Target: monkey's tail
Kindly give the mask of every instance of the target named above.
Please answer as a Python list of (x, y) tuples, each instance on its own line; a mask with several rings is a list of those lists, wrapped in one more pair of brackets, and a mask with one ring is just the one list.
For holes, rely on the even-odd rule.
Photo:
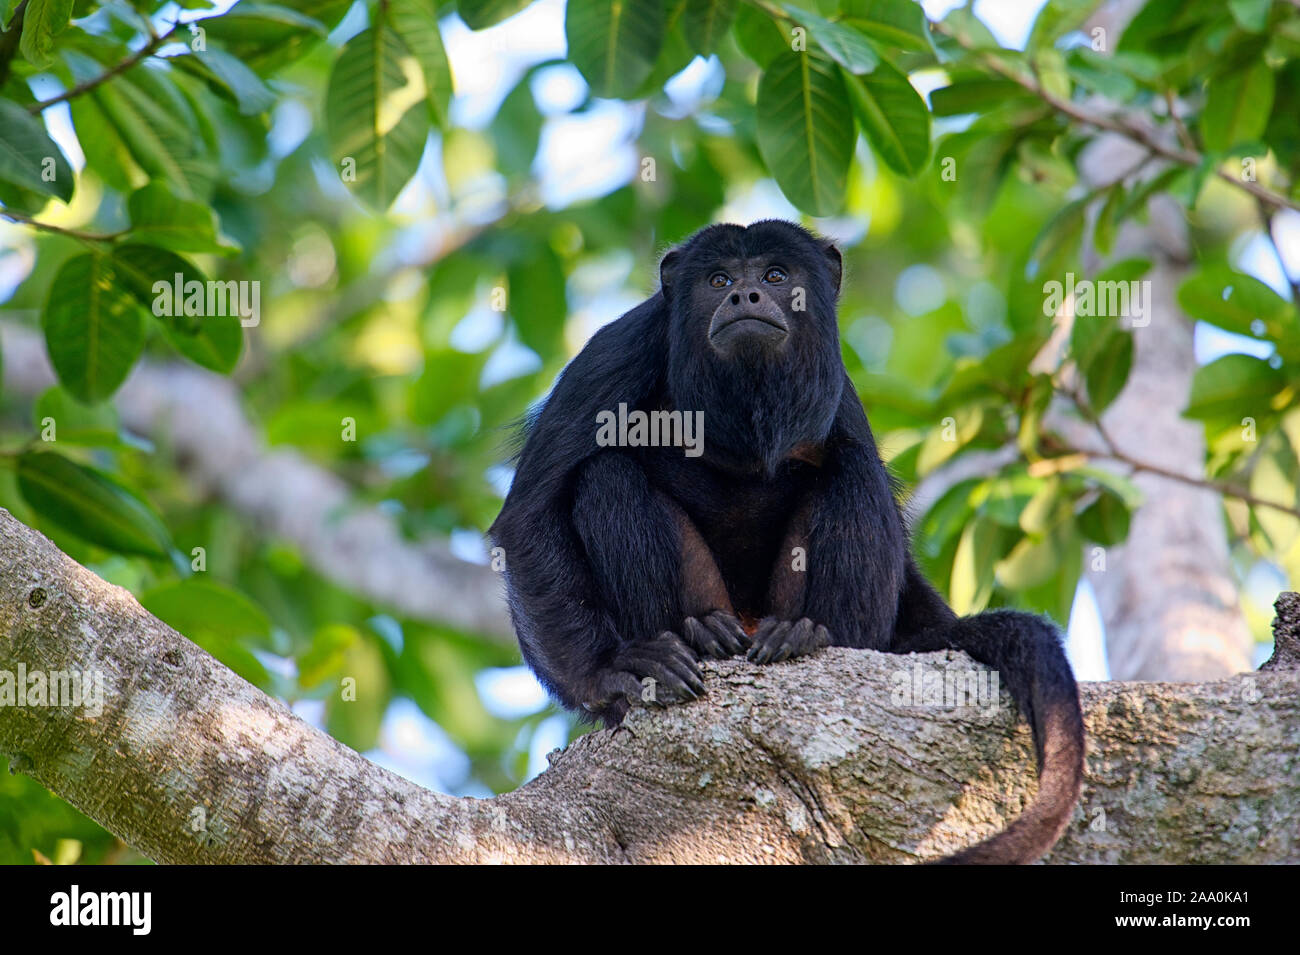
[(1084, 727), (1077, 686), (1061, 644), (1061, 634), (1048, 620), (1028, 613), (1008, 610), (996, 610), (957, 620), (945, 634), (945, 643), (998, 670), (1031, 726), (1038, 760), (1039, 792), (1026, 811), (999, 834), (937, 862), (941, 864), (1030, 864), (1050, 850), (1067, 827), (1081, 792), (1084, 764)]

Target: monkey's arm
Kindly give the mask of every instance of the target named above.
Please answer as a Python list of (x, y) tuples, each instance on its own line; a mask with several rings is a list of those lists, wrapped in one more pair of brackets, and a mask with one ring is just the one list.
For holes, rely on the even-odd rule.
[(893, 630), (907, 562), (906, 536), (887, 472), (880, 460), (862, 408), (852, 389), (847, 387), (814, 484), (792, 518), (771, 580), (769, 614), (755, 634), (749, 658), (762, 663), (803, 655), (828, 644), (860, 648), (887, 649)]

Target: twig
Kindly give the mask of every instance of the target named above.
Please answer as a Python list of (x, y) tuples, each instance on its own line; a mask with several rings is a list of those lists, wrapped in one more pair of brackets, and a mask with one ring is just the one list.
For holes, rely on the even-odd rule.
[(91, 233), (80, 230), (67, 228), (49, 223), (39, 221), (25, 214), (6, 208), (0, 208), (0, 217), (16, 223), (29, 226), (39, 230), (67, 236), (89, 242), (111, 242), (125, 234), (125, 230), (112, 233)]
[(78, 96), (125, 72), (153, 54), (171, 38), (182, 25), (178, 22), (172, 24), (169, 29), (160, 34), (153, 30), (152, 24), (149, 22), (149, 31), (152, 35), (150, 40), (136, 52), (95, 77), (74, 86), (59, 95), (30, 105), (27, 110), (34, 115), (38, 115), (45, 109)]
[(23, 27), (28, 0), (22, 0), (15, 10), (10, 22), (6, 27), (6, 32), (0, 36), (0, 86), (8, 79), (13, 58), (17, 52)]
[(1250, 492), (1229, 482), (1203, 477), (1193, 477), (1134, 457), (1119, 449), (1117, 442), (1112, 438), (1098, 415), (1078, 391), (1074, 389), (1061, 392), (1073, 402), (1083, 416), (1096, 430), (1106, 449), (1103, 454), (1079, 448), (1069, 448), (1067, 453), (1081, 454), (1086, 457), (1111, 460), (1127, 465), (1135, 471), (1153, 474), (1193, 486), (1216, 491), (1222, 495), (1240, 500), (1254, 507), (1264, 507), (1300, 517), (1300, 508), (1257, 497)]
[[(1201, 153), (1183, 146), (1176, 148), (1166, 145), (1146, 130), (1111, 116), (1094, 113), (1068, 100), (1062, 99), (1044, 88), (1037, 82), (993, 56), (982, 54), (940, 23), (933, 23), (935, 30), (951, 38), (969, 52), (979, 54), (983, 63), (990, 69), (1020, 86), (1056, 111), (1082, 124), (1121, 135), (1147, 148), (1160, 157), (1191, 167), (1199, 167), (1205, 158)], [(1257, 183), (1241, 179), (1224, 169), (1215, 168), (1216, 175), (1274, 208), (1287, 208), (1300, 211), (1300, 202), (1261, 186)]]

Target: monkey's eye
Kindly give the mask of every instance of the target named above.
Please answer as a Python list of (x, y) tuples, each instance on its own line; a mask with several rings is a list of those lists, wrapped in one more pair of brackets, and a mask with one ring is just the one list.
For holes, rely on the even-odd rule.
[(714, 288), (722, 288), (732, 284), (732, 280), (729, 276), (722, 272), (715, 272), (709, 279), (709, 284)]
[(769, 268), (764, 275), (764, 281), (770, 284), (778, 284), (786, 280), (787, 274), (782, 268), (773, 266)]

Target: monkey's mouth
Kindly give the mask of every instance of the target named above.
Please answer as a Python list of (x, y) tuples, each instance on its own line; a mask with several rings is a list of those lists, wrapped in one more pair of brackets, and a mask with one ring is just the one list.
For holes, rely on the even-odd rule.
[(788, 326), (775, 316), (749, 313), (728, 317), (711, 328), (709, 334), (710, 340), (716, 342), (724, 341), (740, 336), (754, 336), (769, 340), (784, 338), (788, 333)]

